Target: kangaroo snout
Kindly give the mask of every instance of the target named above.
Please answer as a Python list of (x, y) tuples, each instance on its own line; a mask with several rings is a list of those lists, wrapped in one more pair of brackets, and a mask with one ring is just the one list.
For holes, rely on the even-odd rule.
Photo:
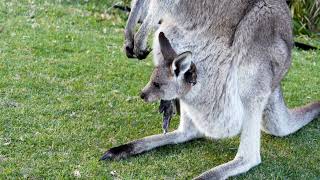
[(156, 91), (155, 93), (151, 87), (151, 90), (149, 86), (148, 88), (144, 88), (141, 92), (140, 94), (140, 98), (144, 100), (146, 102), (152, 102), (157, 100), (160, 98), (156, 95)]

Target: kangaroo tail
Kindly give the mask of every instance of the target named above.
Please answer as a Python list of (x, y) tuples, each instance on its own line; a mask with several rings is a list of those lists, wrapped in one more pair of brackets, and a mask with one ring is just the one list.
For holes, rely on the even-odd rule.
[(277, 136), (285, 136), (293, 133), (297, 131), (307, 124), (320, 115), (320, 101), (308, 104), (304, 106), (292, 109), (288, 109), (284, 101), (283, 95), (280, 87), (278, 87), (272, 94), (264, 112), (264, 116), (262, 124), (262, 130), (269, 134)]

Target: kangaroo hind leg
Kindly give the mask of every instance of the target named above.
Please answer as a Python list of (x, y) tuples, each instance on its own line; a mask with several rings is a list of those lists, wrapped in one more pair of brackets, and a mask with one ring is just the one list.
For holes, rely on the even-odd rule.
[(268, 99), (269, 93), (265, 91), (265, 95), (257, 95), (253, 97), (246, 98), (243, 102), (244, 102), (244, 119), (241, 132), (239, 148), (235, 158), (232, 161), (225, 163), (205, 172), (196, 178), (196, 180), (204, 179), (208, 180), (215, 179), (226, 179), (232, 176), (247, 172), (247, 171), (261, 163), (260, 150), (260, 137), (261, 133), (260, 128), (261, 124), (262, 114)]

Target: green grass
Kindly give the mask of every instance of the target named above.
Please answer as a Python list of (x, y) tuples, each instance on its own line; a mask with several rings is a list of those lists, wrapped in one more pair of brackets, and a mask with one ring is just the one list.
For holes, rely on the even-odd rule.
[[(0, 2), (0, 179), (28, 178), (32, 179), (49, 178), (85, 178), (111, 179), (116, 177), (122, 179), (189, 179), (208, 169), (232, 159), (237, 151), (239, 139), (235, 138), (217, 141), (199, 140), (183, 144), (163, 147), (144, 154), (124, 160), (110, 162), (98, 162), (99, 157), (109, 148), (139, 138), (161, 132), (161, 117), (157, 112), (157, 104), (144, 104), (138, 97), (139, 91), (147, 82), (153, 66), (150, 58), (144, 61), (128, 60), (122, 52), (124, 17), (109, 9), (111, 1), (60, 1), (36, 2), (11, 0)], [(278, 138), (263, 134), (262, 142), (262, 164), (243, 175), (234, 179), (320, 179), (320, 122), (318, 118), (302, 130), (285, 138)], [(294, 50), (292, 68), (283, 83), (286, 99), (291, 107), (301, 105), (320, 98), (320, 51), (306, 52)], [(171, 126), (171, 130), (178, 126), (177, 117)], [(100, 12), (107, 12), (102, 18)], [(319, 40), (313, 40), (315, 44), (319, 44)]]

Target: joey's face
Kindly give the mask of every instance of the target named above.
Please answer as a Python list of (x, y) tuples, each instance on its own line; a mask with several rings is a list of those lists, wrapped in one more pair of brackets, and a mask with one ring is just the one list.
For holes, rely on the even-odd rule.
[(177, 96), (176, 93), (177, 86), (176, 85), (174, 78), (170, 73), (170, 69), (162, 66), (159, 66), (155, 67), (148, 83), (144, 88), (141, 93), (141, 98), (145, 100), (146, 102), (150, 102), (155, 101), (160, 99), (164, 99), (168, 100), (173, 99)]
[(177, 55), (172, 48), (168, 40), (163, 33), (159, 33), (159, 39), (161, 51), (164, 58), (164, 61), (160, 63), (154, 69), (149, 82), (144, 88), (141, 93), (141, 98), (148, 102), (155, 101), (161, 99), (166, 100), (170, 100), (181, 97), (185, 95), (190, 91), (192, 87), (196, 82), (196, 70), (195, 66), (191, 61), (191, 53), (187, 52)]

